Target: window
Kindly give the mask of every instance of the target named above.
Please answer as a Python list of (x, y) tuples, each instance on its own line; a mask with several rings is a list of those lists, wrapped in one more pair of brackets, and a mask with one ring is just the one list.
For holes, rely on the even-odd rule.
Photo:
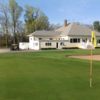
[(73, 39), (70, 39), (70, 43), (73, 43)]
[(46, 46), (51, 46), (53, 44), (49, 43), (45, 43)]
[(32, 36), (30, 39), (33, 40)]
[(100, 43), (100, 40), (97, 40), (97, 43)]
[(78, 43), (80, 43), (80, 39), (78, 37)]
[(63, 38), (59, 39), (62, 40), (66, 40)]
[(61, 42), (60, 45), (63, 46), (64, 46), (64, 42)]
[(39, 40), (42, 40), (42, 38), (39, 38)]
[(78, 38), (72, 38), (71, 40), (70, 38), (70, 43), (80, 43), (80, 39)]
[(73, 43), (77, 43), (77, 39), (73, 39)]
[(82, 40), (83, 42), (87, 42), (87, 38)]

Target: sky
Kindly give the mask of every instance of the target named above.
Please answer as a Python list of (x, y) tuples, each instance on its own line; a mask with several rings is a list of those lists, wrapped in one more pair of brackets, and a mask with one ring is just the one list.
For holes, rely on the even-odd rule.
[[(100, 20), (100, 0), (16, 0), (20, 6), (21, 5), (23, 7), (28, 4), (35, 7), (39, 8), (48, 16), (50, 23), (54, 23), (55, 24), (60, 23), (58, 24), (63, 24), (64, 20), (67, 19), (69, 23), (70, 22), (78, 22), (86, 24), (91, 24), (94, 22), (92, 21), (99, 20)], [(0, 1), (5, 2), (9, 1), (7, 0), (0, 0)]]

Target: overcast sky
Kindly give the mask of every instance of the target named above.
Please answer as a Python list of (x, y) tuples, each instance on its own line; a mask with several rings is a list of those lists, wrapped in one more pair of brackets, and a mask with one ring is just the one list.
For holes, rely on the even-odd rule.
[[(31, 5), (35, 7), (37, 7), (41, 9), (42, 9), (43, 12), (49, 17), (49, 21), (52, 23), (58, 23), (63, 24), (64, 19), (66, 19), (70, 22), (79, 22), (87, 24), (91, 24), (92, 22), (96, 20), (100, 20), (100, 0), (15, 0), (22, 6), (23, 6), (27, 4)], [(2, 2), (6, 1), (5, 2), (9, 1), (7, 0), (0, 0)]]

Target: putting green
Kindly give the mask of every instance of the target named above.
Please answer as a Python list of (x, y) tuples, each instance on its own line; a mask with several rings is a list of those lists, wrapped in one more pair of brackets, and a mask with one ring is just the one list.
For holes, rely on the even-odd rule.
[[(26, 53), (12, 53), (0, 54), (0, 100), (99, 100), (100, 98), (100, 64), (98, 61), (94, 61), (93, 64), (93, 88), (89, 88), (89, 61), (72, 58), (67, 57), (67, 56), (74, 55), (80, 55), (89, 54), (91, 53), (87, 50), (74, 50), (54, 51), (46, 51)], [(94, 54), (100, 54), (100, 49), (96, 49), (98, 50), (93, 51)]]

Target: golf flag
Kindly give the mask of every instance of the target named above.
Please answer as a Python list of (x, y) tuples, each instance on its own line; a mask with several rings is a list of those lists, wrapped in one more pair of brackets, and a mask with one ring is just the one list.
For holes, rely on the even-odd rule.
[[(90, 89), (92, 87), (93, 75), (93, 51), (91, 47), (91, 53), (90, 57), (91, 55), (90, 64)], [(94, 31), (92, 31), (91, 36), (91, 42), (94, 48), (96, 47), (97, 43), (96, 36)]]
[(94, 31), (92, 31), (91, 36), (91, 41), (94, 47), (95, 48), (97, 44), (96, 36)]

